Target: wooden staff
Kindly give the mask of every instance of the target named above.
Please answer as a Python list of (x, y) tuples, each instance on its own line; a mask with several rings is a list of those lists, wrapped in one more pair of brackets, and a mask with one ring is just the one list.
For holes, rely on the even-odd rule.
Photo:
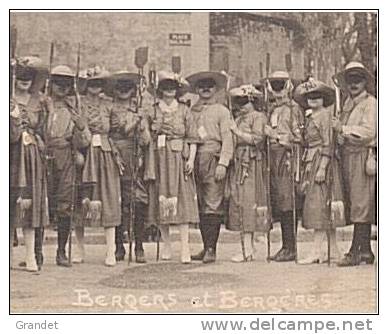
[[(271, 246), (270, 235), (272, 227), (272, 217), (271, 196), (270, 185), (271, 177), (270, 179), (271, 162), (271, 158), (270, 139), (268, 135), (266, 139), (267, 157), (266, 176), (267, 182), (266, 191), (268, 214), (267, 220), (269, 221), (270, 227), (267, 233), (267, 262), (270, 262), (271, 258)], [(269, 94), (267, 85), (268, 85), (270, 66), (270, 55), (268, 52), (266, 55), (266, 77), (264, 87), (265, 106), (267, 117), (270, 122), (270, 117)]]
[[(132, 261), (132, 251), (134, 222), (136, 218), (136, 191), (138, 172), (138, 142), (137, 133), (139, 123), (137, 123), (134, 128), (133, 141), (133, 149), (132, 170), (131, 187), (130, 191), (131, 195), (130, 200), (130, 220), (128, 226), (129, 249), (128, 266)], [(135, 50), (135, 64), (138, 69), (139, 79), (139, 83), (137, 84), (136, 97), (136, 108), (135, 112), (137, 115), (142, 105), (143, 95), (144, 84), (145, 86), (144, 77), (144, 67), (148, 60), (148, 47), (141, 47)], [(129, 103), (132, 101), (130, 99)]]
[[(153, 102), (154, 113), (153, 120), (156, 121), (157, 117), (157, 92), (158, 80), (155, 68), (153, 65), (149, 72), (149, 82), (152, 87), (153, 91)], [(160, 230), (159, 205), (157, 205), (156, 216), (157, 214), (156, 221), (157, 232), (156, 235), (156, 261), (159, 261), (160, 257)], [(159, 194), (157, 180), (156, 178), (155, 183), (155, 189), (157, 196), (157, 200), (158, 198), (158, 192)], [(158, 162), (158, 154), (157, 152), (155, 158)]]

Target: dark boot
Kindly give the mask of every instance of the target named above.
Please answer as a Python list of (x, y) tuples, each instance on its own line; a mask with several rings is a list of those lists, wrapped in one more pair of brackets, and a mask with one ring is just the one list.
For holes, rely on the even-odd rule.
[(200, 220), (199, 227), (202, 239), (203, 245), (203, 250), (196, 254), (191, 256), (191, 260), (196, 261), (202, 261), (205, 255), (206, 251), (206, 250), (209, 246), (208, 245), (208, 230), (207, 232), (208, 227), (207, 220), (206, 222), (206, 217), (203, 215), (201, 215)]
[(58, 246), (56, 258), (56, 264), (60, 266), (69, 267), (71, 266), (66, 255), (66, 246), (70, 232), (70, 219), (68, 218), (62, 218), (58, 223)]
[(194, 255), (191, 255), (191, 260), (196, 261), (202, 261), (204, 257), (206, 252), (204, 248), (203, 250), (202, 250), (198, 253)]
[(43, 247), (44, 233), (44, 228), (36, 228), (35, 231), (35, 256), (38, 268), (38, 270), (40, 270), (43, 264), (44, 260), (42, 248)]
[(136, 219), (134, 226), (135, 242), (135, 251), (136, 263), (146, 263), (146, 262), (143, 245), (144, 235), (144, 222), (143, 215), (139, 213), (142, 212), (146, 209), (145, 208), (139, 207), (136, 211), (138, 216)]
[(220, 232), (221, 224), (222, 217), (215, 215), (208, 215), (205, 220), (206, 224), (205, 223), (206, 229), (206, 237), (207, 243), (204, 256), (202, 260), (203, 263), (212, 263), (216, 261), (216, 252), (217, 244)]
[(13, 239), (13, 247), (17, 247), (18, 245), (18, 237), (16, 228), (14, 228)]
[(204, 264), (213, 263), (216, 261), (216, 250), (213, 248), (208, 248), (205, 253), (202, 261)]
[(367, 264), (373, 264), (375, 260), (375, 257), (372, 251), (371, 244), (371, 225), (369, 224), (363, 224), (360, 228), (360, 242), (361, 240), (360, 249), (360, 259), (361, 263), (365, 262)]
[(353, 229), (353, 233), (351, 246), (347, 254), (344, 255), (346, 255), (360, 251), (360, 224), (356, 223), (355, 222)]
[(346, 256), (338, 262), (337, 265), (337, 266), (342, 267), (355, 266), (360, 265), (361, 261), (360, 253), (359, 252), (355, 252), (351, 253), (350, 252), (344, 255)]
[(357, 223), (354, 224), (354, 229), (353, 234), (352, 243), (348, 253), (345, 254), (344, 258), (340, 260), (337, 264), (337, 266), (342, 267), (344, 267), (360, 265), (361, 261), (360, 252), (362, 229), (361, 224)]
[(282, 248), (272, 257), (269, 259), (277, 262), (284, 262), (295, 261), (296, 256), (295, 245), (295, 233), (294, 229), (292, 212), (285, 212), (282, 217), (281, 223), (282, 241)]
[(116, 249), (115, 253), (116, 261), (123, 261), (126, 253), (123, 241), (123, 236), (124, 232), (123, 229), (124, 229), (123, 225), (120, 225), (115, 227), (115, 239)]

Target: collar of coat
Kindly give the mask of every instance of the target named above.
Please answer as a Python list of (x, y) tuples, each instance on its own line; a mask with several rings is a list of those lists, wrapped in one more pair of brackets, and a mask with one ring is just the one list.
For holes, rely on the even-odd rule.
[(169, 113), (174, 112), (178, 109), (178, 104), (177, 100), (173, 100), (171, 104), (169, 105), (168, 105), (163, 101), (165, 100), (160, 100), (159, 103), (159, 107), (162, 111), (163, 112)]

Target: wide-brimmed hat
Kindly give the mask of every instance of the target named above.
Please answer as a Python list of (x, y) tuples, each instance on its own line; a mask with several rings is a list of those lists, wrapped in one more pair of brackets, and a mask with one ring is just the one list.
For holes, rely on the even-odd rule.
[(219, 90), (226, 88), (227, 82), (227, 76), (224, 74), (220, 72), (208, 71), (201, 71), (203, 72), (198, 72), (191, 75), (186, 78), (190, 85), (190, 91), (195, 94), (197, 94), (196, 89), (198, 82), (208, 79), (213, 79), (216, 84), (216, 89)]
[(110, 74), (109, 71), (105, 70), (105, 69), (98, 66), (93, 66), (95, 67), (90, 68), (80, 71), (79, 76), (79, 87), (81, 94), (86, 94), (87, 90), (87, 86), (88, 82), (91, 82), (95, 80), (101, 80), (102, 82), (102, 88), (104, 89), (106, 85), (106, 81)]
[(329, 86), (322, 82), (314, 79), (315, 78), (311, 78), (307, 81), (302, 83), (296, 87), (294, 94), (294, 100), (300, 105), (304, 108), (308, 108), (307, 98), (310, 93), (318, 93), (322, 95), (323, 101), (323, 106), (327, 107), (333, 104), (335, 100), (335, 90)]
[(339, 86), (346, 87), (346, 84), (345, 77), (350, 73), (360, 74), (366, 78), (368, 84), (374, 86), (375, 82), (375, 78), (373, 74), (361, 63), (359, 62), (353, 61), (348, 63), (343, 70), (333, 77), (338, 79)]
[(58, 65), (51, 70), (51, 77), (50, 86), (52, 86), (52, 83), (56, 81), (57, 80), (68, 80), (71, 88), (68, 94), (69, 96), (75, 94), (74, 87), (74, 80), (76, 75), (75, 73), (69, 66), (65, 65)]
[(109, 71), (99, 66), (95, 66), (91, 68), (88, 68), (86, 71), (86, 75), (85, 77), (87, 81), (98, 80), (106, 80), (110, 75)]
[(172, 72), (168, 71), (159, 71), (156, 75), (156, 87), (153, 87), (153, 85), (149, 85), (147, 88), (148, 92), (153, 95), (155, 91), (159, 90), (160, 86), (160, 84), (164, 81), (168, 81), (175, 82), (177, 86), (177, 94), (181, 96), (188, 92), (190, 89), (190, 85), (188, 81), (182, 77), (177, 73)]
[(142, 77), (140, 74), (127, 71), (123, 70), (124, 71), (118, 71), (113, 73), (105, 79), (105, 86), (104, 90), (105, 94), (111, 97), (114, 97), (114, 93), (115, 87), (118, 81), (125, 81), (132, 82), (134, 86), (139, 85), (140, 82)]
[(290, 76), (288, 72), (284, 71), (274, 71), (269, 75), (268, 80), (286, 80), (290, 79)]
[(42, 61), (39, 57), (33, 56), (26, 56), (17, 58), (13, 66), (16, 64), (15, 72), (16, 76), (16, 79), (22, 79), (31, 80), (32, 84), (30, 89), (30, 93), (36, 93), (39, 91), (41, 91), (45, 84), (46, 80), (48, 76), (48, 67), (44, 66)]
[(233, 88), (228, 92), (229, 96), (234, 97), (247, 97), (252, 99), (256, 98), (260, 98), (263, 95), (254, 85), (250, 84), (246, 84), (238, 87)]
[(75, 73), (69, 66), (63, 65), (58, 65), (51, 70), (51, 76), (54, 77), (58, 77), (73, 78), (75, 77)]

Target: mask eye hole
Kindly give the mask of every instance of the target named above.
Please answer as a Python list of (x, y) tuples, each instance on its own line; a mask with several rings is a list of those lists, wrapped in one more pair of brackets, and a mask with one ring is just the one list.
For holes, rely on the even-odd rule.
[(215, 87), (216, 85), (215, 81), (212, 79), (206, 79), (199, 82), (198, 81), (197, 87), (200, 89), (210, 89)]
[(271, 83), (271, 86), (274, 91), (278, 92), (284, 89), (285, 85), (285, 81), (283, 80), (273, 80), (269, 83)]
[(309, 93), (311, 94), (307, 94), (306, 97), (309, 100), (315, 100), (323, 98), (321, 97), (323, 96), (319, 93)]
[(354, 75), (350, 75), (346, 76), (345, 80), (347, 84), (358, 84), (364, 81), (365, 79), (362, 75), (356, 74), (352, 74)]
[(232, 101), (233, 104), (239, 107), (241, 107), (248, 103), (249, 101), (248, 97), (244, 96), (236, 96), (238, 97), (234, 97)]

